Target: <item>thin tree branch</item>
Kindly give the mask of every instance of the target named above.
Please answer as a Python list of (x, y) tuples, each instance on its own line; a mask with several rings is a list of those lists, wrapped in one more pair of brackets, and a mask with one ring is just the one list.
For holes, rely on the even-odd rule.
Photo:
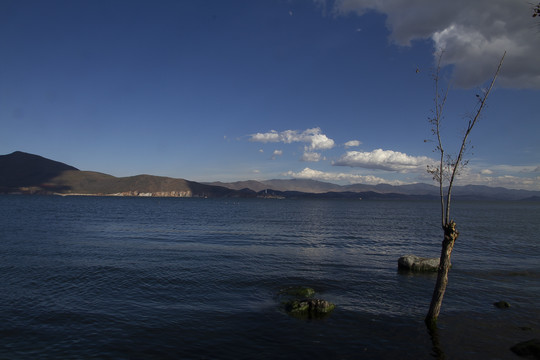
[(468, 137), (474, 126), (479, 118), (482, 111), (486, 104), (489, 95), (500, 72), (504, 59), (506, 55), (506, 51), (505, 51), (500, 61), (496, 71), (487, 90), (484, 95), (480, 103), (475, 116), (469, 123), (464, 136), (462, 142), (456, 161), (452, 168), (451, 178), (450, 176), (449, 184), (446, 201), (446, 215), (445, 224), (449, 224), (450, 220), (450, 211), (451, 193), (453, 185), (457, 172), (457, 170), (462, 162), (463, 154), (466, 147)]
[(436, 72), (434, 76), (435, 84), (435, 118), (434, 120), (435, 132), (437, 139), (437, 148), (440, 154), (440, 159), (438, 173), (438, 177), (441, 207), (441, 224), (444, 228), (445, 220), (445, 214), (444, 191), (443, 184), (444, 186), (444, 155), (445, 153), (441, 138), (440, 130), (440, 126), (442, 119), (444, 107), (447, 99), (449, 86), (447, 87), (441, 100), (439, 85), (442, 58), (445, 51), (441, 51), (439, 55)]

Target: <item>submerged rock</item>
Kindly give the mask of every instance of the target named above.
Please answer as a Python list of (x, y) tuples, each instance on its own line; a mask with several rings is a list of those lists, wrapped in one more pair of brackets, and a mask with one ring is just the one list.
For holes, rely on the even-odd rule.
[(320, 299), (310, 298), (311, 299), (292, 300), (286, 303), (285, 308), (288, 313), (292, 315), (299, 316), (305, 316), (310, 318), (314, 317), (318, 317), (325, 316), (335, 308), (334, 304), (324, 300)]
[(297, 286), (299, 287), (289, 287), (282, 290), (277, 294), (285, 311), (290, 315), (298, 318), (305, 319), (321, 318), (325, 317), (335, 308), (334, 304), (322, 299), (312, 298), (315, 294), (315, 290), (309, 287)]
[(420, 257), (413, 255), (406, 255), (398, 258), (398, 269), (404, 271), (427, 272), (434, 272), (438, 271), (440, 260), (439, 258), (426, 258)]
[(508, 302), (504, 301), (497, 301), (499, 302), (495, 302), (494, 305), (496, 307), (502, 309), (506, 308), (510, 308), (510, 304)]
[(527, 341), (516, 344), (511, 349), (514, 353), (520, 356), (529, 358), (534, 359), (540, 359), (540, 339), (532, 339)]

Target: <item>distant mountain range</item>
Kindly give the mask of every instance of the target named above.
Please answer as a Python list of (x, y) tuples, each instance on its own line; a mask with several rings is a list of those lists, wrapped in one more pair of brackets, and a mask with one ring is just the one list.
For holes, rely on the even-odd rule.
[[(358, 199), (437, 199), (439, 190), (436, 186), (425, 184), (415, 184), (396, 186), (386, 184), (370, 185), (362, 184), (340, 185), (312, 180), (302, 180), (298, 179), (257, 181), (253, 180), (225, 183), (221, 182), (201, 183), (175, 178), (146, 175), (140, 175), (128, 177), (118, 177), (91, 171), (82, 171), (72, 166), (36, 155), (17, 151), (7, 155), (0, 155), (0, 193), (82, 195), (151, 196), (182, 197), (242, 197), (285, 198)], [(516, 190), (483, 186), (470, 185), (454, 187), (454, 198), (496, 200), (523, 200), (540, 201), (540, 191)]]
[[(340, 185), (312, 180), (304, 180), (300, 179), (284, 180), (275, 179), (264, 181), (242, 181), (229, 183), (217, 182), (205, 183), (211, 185), (221, 186), (236, 190), (248, 188), (259, 192), (265, 190), (270, 189), (276, 193), (286, 192), (298, 192), (307, 193), (322, 197), (326, 197), (330, 193), (342, 194), (342, 198), (348, 194), (352, 197), (356, 196), (352, 194), (364, 194), (371, 198), (380, 196), (397, 198), (404, 197), (429, 198), (438, 198), (439, 194), (439, 188), (433, 185), (422, 183), (395, 186), (387, 184), (368, 185), (364, 184)], [(454, 198), (463, 198), (481, 200), (481, 199), (492, 200), (540, 200), (540, 191), (517, 190), (500, 187), (491, 187), (479, 185), (468, 185), (464, 186), (454, 186), (453, 193)]]

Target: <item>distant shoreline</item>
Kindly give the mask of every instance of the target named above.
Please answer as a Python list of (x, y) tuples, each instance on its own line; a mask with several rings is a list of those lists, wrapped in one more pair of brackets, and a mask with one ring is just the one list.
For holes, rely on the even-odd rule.
[[(285, 199), (325, 199), (378, 200), (430, 200), (439, 199), (439, 188), (433, 185), (422, 183), (399, 185), (379, 184), (375, 185), (361, 184), (341, 185), (313, 180), (292, 179), (254, 180), (241, 181), (228, 183), (220, 182), (205, 183), (190, 181), (185, 179), (148, 175), (140, 175), (125, 177), (119, 177), (92, 171), (82, 171), (72, 166), (36, 155), (18, 151), (7, 155), (0, 155), (0, 193), (15, 194), (32, 194), (70, 196), (110, 196), (155, 197), (218, 198), (262, 198)], [(453, 199), (507, 201), (540, 201), (540, 191), (520, 190), (472, 185), (454, 187)]]

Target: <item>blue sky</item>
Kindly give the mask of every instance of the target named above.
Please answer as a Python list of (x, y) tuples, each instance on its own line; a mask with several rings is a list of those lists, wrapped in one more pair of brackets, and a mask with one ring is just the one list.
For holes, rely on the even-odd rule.
[(540, 96), (540, 21), (532, 16), (532, 7), (526, 0), (448, 1), (419, 0), (405, 5), (396, 0), (290, 1), (194, 1), (104, 1), (98, 0), (56, 1), (3, 0), (0, 5), (0, 155), (19, 150), (61, 161), (79, 168), (123, 176), (149, 174), (203, 181), (287, 178), (305, 178), (340, 183), (432, 183), (425, 166), (435, 158), (429, 124), (434, 94), (432, 75), (437, 48), (445, 48), (443, 80), (451, 86), (443, 127), (447, 150), (454, 149), (481, 91), (495, 70), (502, 52), (508, 52), (502, 71), (483, 116), (471, 136), (470, 163), (459, 180), (463, 183), (540, 190), (540, 114), (538, 107)]

